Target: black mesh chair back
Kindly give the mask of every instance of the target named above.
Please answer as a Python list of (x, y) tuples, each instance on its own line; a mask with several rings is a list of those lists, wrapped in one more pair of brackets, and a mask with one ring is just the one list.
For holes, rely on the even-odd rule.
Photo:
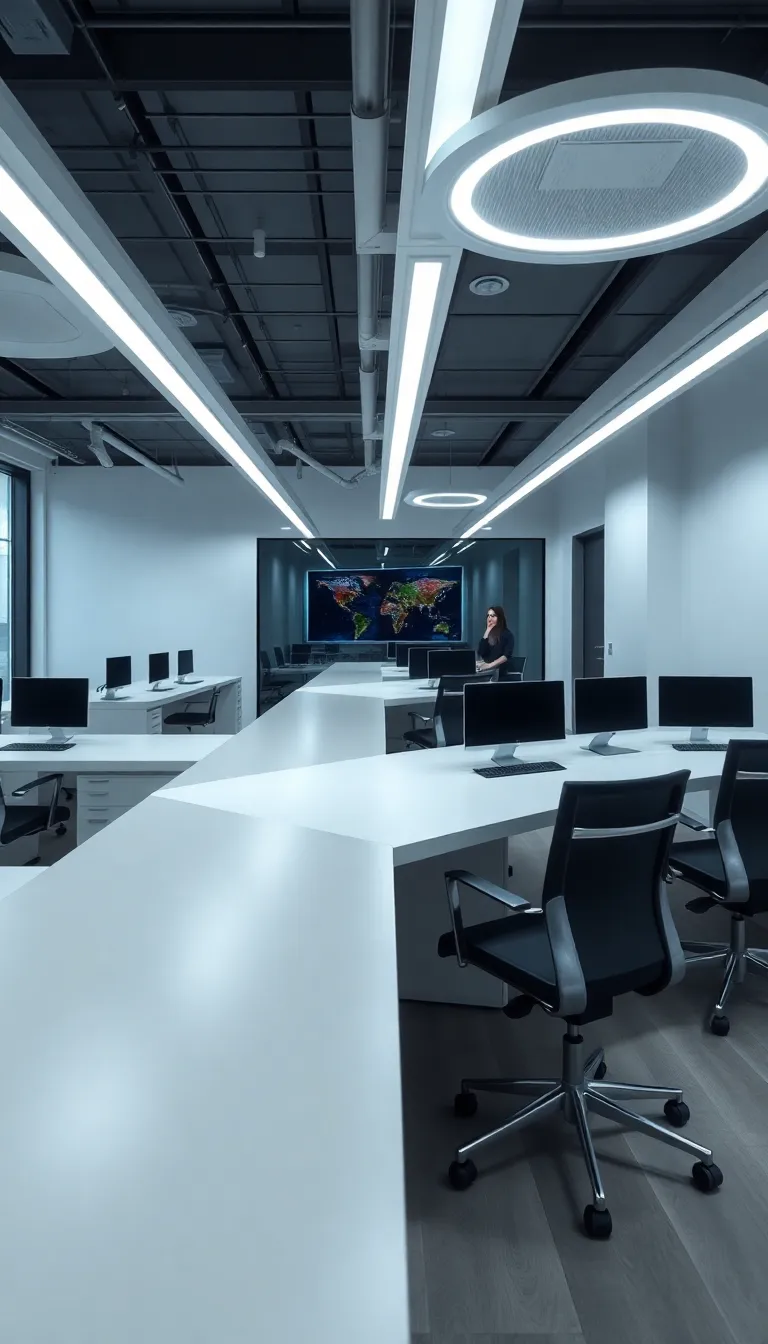
[(274, 651), (275, 663), (278, 668), (285, 667), (285, 661), (283, 651), (280, 646), (274, 646)]
[(524, 673), (527, 660), (527, 656), (511, 656), (507, 662), (507, 678), (514, 679), (522, 680)]
[(727, 750), (714, 815), (714, 828), (725, 872), (729, 897), (739, 902), (740, 911), (745, 914), (756, 914), (768, 911), (768, 742), (761, 740), (731, 740)]
[(434, 720), (437, 746), (455, 746), (462, 745), (464, 740), (464, 688), (467, 683), (494, 681), (498, 679), (498, 669), (488, 672), (472, 674), (450, 675), (440, 678), (435, 705)]
[(683, 976), (684, 958), (668, 905), (665, 879), (676, 824), (681, 812), (689, 771), (681, 771), (660, 777), (604, 783), (564, 783), (544, 881), (542, 903), (552, 952), (560, 1015), (581, 976), (592, 1009), (589, 1016), (603, 1015), (614, 995), (632, 991), (654, 993)]
[(291, 644), (291, 660), (292, 664), (302, 665), (309, 662), (311, 654), (311, 648), (310, 644)]
[(268, 653), (264, 650), (260, 650), (259, 657), (261, 667), (264, 673), (270, 673), (272, 669)]

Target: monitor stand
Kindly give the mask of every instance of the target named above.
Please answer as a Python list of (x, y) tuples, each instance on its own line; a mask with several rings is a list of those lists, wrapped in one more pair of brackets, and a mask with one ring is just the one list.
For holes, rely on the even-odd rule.
[(521, 760), (516, 754), (519, 743), (501, 745), (496, 748), (491, 758), (494, 765), (498, 765), (502, 766), (506, 765), (519, 764)]
[(102, 699), (106, 701), (125, 700), (129, 699), (131, 697), (124, 695), (117, 695), (117, 688), (106, 688), (104, 693)]
[(691, 728), (690, 741), (692, 743), (704, 743), (708, 741), (708, 735), (709, 731), (708, 727)]
[(73, 735), (67, 735), (61, 727), (48, 727), (49, 735), (48, 742), (55, 743), (69, 743), (74, 741)]
[(610, 739), (613, 735), (612, 731), (597, 733), (588, 745), (582, 747), (583, 750), (588, 751), (601, 756), (612, 756), (626, 754), (637, 754), (637, 749), (625, 748), (609, 745)]
[(190, 685), (201, 684), (204, 678), (196, 678), (188, 674), (182, 674), (176, 678), (176, 684), (181, 685)]
[(150, 689), (152, 693), (169, 692), (173, 690), (173, 686), (162, 686), (159, 681), (153, 684)]

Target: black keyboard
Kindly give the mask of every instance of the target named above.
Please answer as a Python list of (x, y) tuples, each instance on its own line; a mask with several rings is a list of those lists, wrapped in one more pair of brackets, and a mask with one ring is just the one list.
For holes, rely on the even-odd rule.
[(522, 762), (510, 765), (496, 766), (485, 768), (476, 768), (473, 772), (484, 778), (500, 778), (521, 775), (536, 774), (564, 770), (565, 766), (553, 761), (533, 761), (529, 762)]
[(47, 752), (58, 752), (68, 750), (74, 747), (75, 743), (71, 742), (14, 742), (0, 747), (0, 751), (11, 751), (34, 752), (42, 751)]
[(695, 743), (687, 742), (685, 743), (676, 743), (672, 744), (674, 750), (681, 752), (723, 752), (727, 750), (727, 743), (715, 743), (709, 742)]

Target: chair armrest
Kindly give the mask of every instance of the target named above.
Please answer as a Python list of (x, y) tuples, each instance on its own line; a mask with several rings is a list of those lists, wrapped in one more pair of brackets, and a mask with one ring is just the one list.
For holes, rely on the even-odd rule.
[(43, 785), (50, 783), (57, 782), (60, 786), (64, 776), (59, 772), (58, 774), (49, 774), (35, 779), (13, 790), (11, 797), (23, 797), (29, 792)]
[(421, 714), (415, 711), (409, 711), (408, 715), (411, 720), (413, 728), (414, 730), (416, 727), (416, 721), (417, 719), (421, 720), (423, 724), (428, 725), (433, 722), (433, 716)]
[(684, 826), (700, 834), (705, 835), (709, 838), (714, 838), (716, 832), (706, 822), (690, 814), (682, 812), (679, 815), (679, 823)]
[(487, 896), (515, 912), (521, 912), (530, 909), (530, 903), (523, 898), (488, 880), (474, 875), (464, 870), (452, 870), (445, 874), (446, 888), (452, 924), (457, 960), (460, 966), (464, 967), (468, 964), (465, 944), (463, 919), (461, 910), (459, 889), (462, 884)]

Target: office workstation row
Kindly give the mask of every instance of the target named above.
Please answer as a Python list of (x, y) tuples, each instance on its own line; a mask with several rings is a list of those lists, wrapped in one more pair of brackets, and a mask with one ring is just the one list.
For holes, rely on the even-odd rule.
[[(437, 953), (451, 927), (444, 874), (459, 870), (485, 877), (505, 890), (509, 837), (553, 825), (565, 783), (610, 784), (689, 773), (688, 795), (717, 793), (726, 752), (674, 753), (671, 745), (682, 733), (658, 728), (617, 740), (644, 750), (615, 759), (583, 750), (589, 739), (572, 738), (549, 747), (565, 770), (487, 782), (473, 771), (490, 763), (491, 749), (458, 747), (388, 756), (380, 668), (336, 664), (211, 754), (35, 881), (36, 905), (12, 898), (0, 904), (7, 1016), (15, 1035), (5, 1039), (4, 1106), (0, 1116), (0, 1170), (13, 1245), (6, 1282), (10, 1329), (19, 1337), (44, 1338), (47, 1320), (65, 1332), (101, 1336), (112, 1316), (114, 1283), (153, 1283), (152, 1320), (172, 1310), (180, 1331), (216, 1338), (247, 1318), (264, 1338), (313, 1338), (323, 1344), (409, 1344), (398, 996), (506, 1006), (507, 986), (484, 971)], [(133, 1127), (127, 1141), (78, 1148), (77, 1180), (64, 1186), (53, 1171), (41, 1170), (36, 1137), (50, 1107), (40, 1075), (50, 1034), (75, 1042), (83, 1003), (98, 1003), (103, 1050), (130, 1066)], [(84, 1059), (72, 1105), (103, 1086), (103, 1058)], [(199, 1176), (204, 1169), (217, 1220), (216, 1247), (200, 1230)], [(14, 971), (33, 955), (48, 970), (31, 1012), (27, 979)], [(488, 918), (487, 896), (470, 888), (461, 903), (465, 928)], [(147, 1326), (144, 1309), (128, 1295), (120, 1341)], [(245, 1153), (268, 1155), (258, 1168), (258, 1200), (242, 1176)], [(41, 1263), (49, 1266), (45, 1295), (22, 1266)], [(434, 1152), (434, 1181), (442, 1181), (451, 1153)], [(690, 1129), (703, 1148), (707, 1139), (694, 1112)], [(91, 1289), (74, 1303), (71, 1288), (81, 1282)], [(103, 968), (109, 964), (109, 997), (105, 1001)], [(168, 1244), (184, 1250), (168, 1264)]]

